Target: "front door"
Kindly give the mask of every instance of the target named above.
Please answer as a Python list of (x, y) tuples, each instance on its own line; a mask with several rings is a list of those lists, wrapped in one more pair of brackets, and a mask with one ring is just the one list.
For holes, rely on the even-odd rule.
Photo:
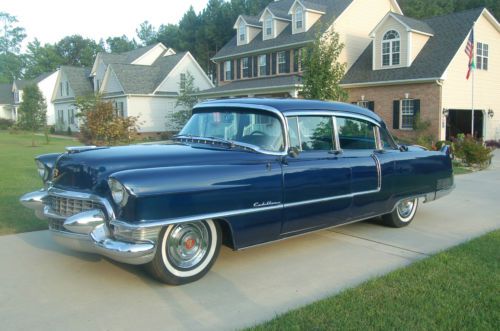
[(300, 116), (288, 118), (291, 145), (296, 151), (296, 155), (287, 157), (284, 162), (283, 170), (284, 176), (284, 220), (282, 228), (282, 235), (291, 235), (295, 233), (338, 223), (348, 217), (350, 204), (352, 199), (350, 193), (351, 170), (349, 162), (337, 150), (333, 133), (333, 118), (329, 116)]

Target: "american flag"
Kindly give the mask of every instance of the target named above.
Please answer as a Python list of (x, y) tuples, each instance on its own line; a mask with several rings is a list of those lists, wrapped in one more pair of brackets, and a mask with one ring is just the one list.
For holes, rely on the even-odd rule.
[(468, 80), (472, 69), (475, 67), (474, 60), (474, 30), (472, 27), (465, 50), (466, 55), (469, 57), (468, 68), (466, 79)]

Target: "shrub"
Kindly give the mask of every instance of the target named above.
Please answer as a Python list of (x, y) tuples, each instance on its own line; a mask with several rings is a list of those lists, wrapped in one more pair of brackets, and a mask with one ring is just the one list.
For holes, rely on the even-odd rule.
[(480, 142), (469, 136), (465, 137), (459, 137), (455, 143), (455, 155), (468, 165), (474, 165), (482, 167), (488, 166), (491, 160), (491, 149), (485, 146)]
[(0, 130), (6, 130), (10, 128), (10, 127), (14, 125), (14, 121), (10, 119), (0, 118)]
[(69, 136), (72, 136), (72, 132), (71, 127), (68, 126), (66, 134)]

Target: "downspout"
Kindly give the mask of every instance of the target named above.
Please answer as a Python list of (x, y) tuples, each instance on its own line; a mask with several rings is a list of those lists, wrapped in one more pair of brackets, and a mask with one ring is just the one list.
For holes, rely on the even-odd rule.
[(439, 88), (439, 125), (438, 136), (439, 134), (438, 140), (446, 140), (446, 123), (447, 119), (445, 117), (444, 119), (443, 108), (443, 93), (442, 95), (443, 89), (443, 79), (439, 79), (435, 81)]

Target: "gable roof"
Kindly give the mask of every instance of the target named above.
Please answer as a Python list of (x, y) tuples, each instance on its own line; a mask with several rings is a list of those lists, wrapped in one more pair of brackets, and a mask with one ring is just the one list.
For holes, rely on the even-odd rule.
[(327, 7), (323, 4), (318, 3), (307, 0), (308, 1), (300, 0), (295, 0), (301, 3), (306, 10), (310, 10), (320, 12), (326, 13)]
[(18, 90), (23, 90), (27, 85), (32, 84), (37, 84), (39, 83), (54, 73), (55, 72), (47, 72), (41, 74), (35, 78), (33, 79), (14, 80), (14, 84), (10, 85), (13, 92), (15, 86)]
[(69, 66), (61, 66), (60, 70), (64, 74), (68, 81), (71, 88), (76, 96), (84, 96), (92, 93), (93, 91), (91, 80), (88, 78), (90, 73), (90, 68), (79, 67)]
[(261, 25), (259, 21), (259, 17), (256, 16), (240, 15), (240, 18), (244, 20), (248, 25), (253, 26), (260, 27), (261, 29)]
[(161, 43), (157, 43), (155, 44), (135, 49), (127, 52), (121, 53), (112, 53), (100, 52), (99, 55), (105, 64), (121, 63), (122, 64), (129, 64), (136, 60)]
[(423, 20), (434, 32), (434, 36), (430, 37), (428, 41), (412, 63), (411, 67), (405, 67), (389, 69), (373, 70), (373, 42), (368, 46), (358, 59), (352, 66), (341, 81), (341, 85), (350, 85), (405, 81), (430, 79), (440, 79), (443, 75), (453, 58), (468, 35), (474, 23), (483, 12), (484, 8), (478, 8), (467, 11), (434, 17)]
[(376, 31), (385, 23), (388, 18), (392, 18), (404, 26), (406, 30), (424, 34), (427, 35), (432, 35), (435, 33), (430, 26), (426, 22), (392, 12), (388, 12), (384, 17), (375, 27), (370, 33), (370, 37), (374, 37)]
[[(303, 45), (313, 41), (317, 30), (311, 27), (307, 32), (292, 34), (292, 27), (289, 23), (288, 26), (275, 38), (263, 40), (261, 31), (257, 34), (253, 40), (247, 44), (238, 46), (236, 34), (228, 43), (226, 43), (212, 59), (215, 60), (220, 60), (242, 55), (257, 54), (267, 50), (274, 49), (286, 48), (293, 45)], [(334, 19), (340, 16), (344, 11), (354, 0), (309, 0), (308, 3), (314, 3), (326, 7), (325, 13), (314, 25), (324, 27), (330, 26)], [(284, 12), (287, 19), (291, 18), (288, 12), (295, 0), (281, 0), (269, 4), (267, 8), (275, 15), (282, 15)]]
[(187, 53), (188, 52), (184, 52), (158, 58), (153, 65), (149, 66), (128, 64), (115, 63), (110, 64), (110, 68), (115, 74), (124, 90), (124, 94), (152, 94), (155, 90)]
[(12, 84), (8, 83), (3, 83), (1, 84), (0, 85), (0, 104), (12, 104), (14, 100), (13, 99), (12, 88)]

